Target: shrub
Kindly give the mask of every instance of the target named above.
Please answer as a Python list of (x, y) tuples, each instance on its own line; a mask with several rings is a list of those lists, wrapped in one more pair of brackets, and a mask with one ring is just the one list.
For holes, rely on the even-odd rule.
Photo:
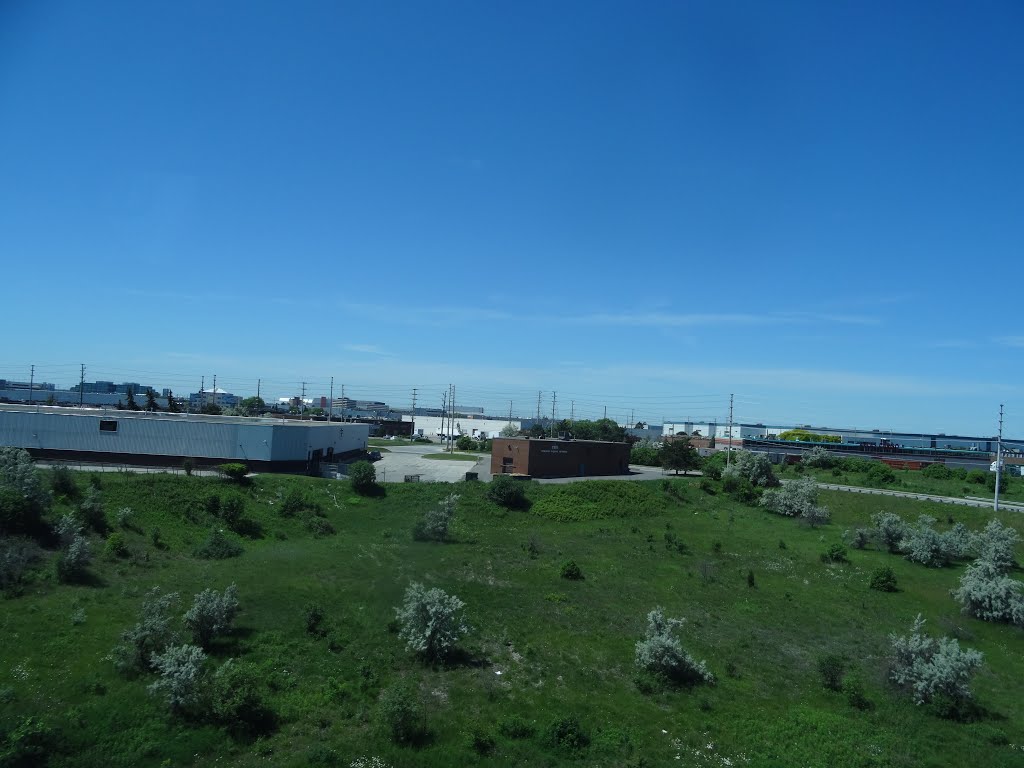
[(959, 587), (950, 593), (962, 606), (963, 612), (985, 621), (1006, 622), (1024, 626), (1024, 583), (1011, 578), (995, 565), (986, 560), (978, 560), (966, 568), (960, 580)]
[(210, 516), (215, 517), (220, 517), (221, 513), (221, 497), (217, 494), (212, 494), (205, 499), (204, 505), (206, 513)]
[(892, 468), (888, 465), (880, 461), (872, 461), (866, 472), (866, 481), (872, 485), (879, 486), (895, 483), (897, 478)]
[(829, 546), (827, 550), (819, 556), (823, 563), (843, 563), (848, 562), (847, 549), (840, 544), (836, 543)]
[(545, 740), (552, 746), (556, 748), (576, 752), (584, 749), (590, 744), (590, 737), (583, 729), (576, 715), (555, 719), (547, 728), (545, 734)]
[(62, 545), (62, 549), (57, 558), (56, 564), (58, 580), (65, 582), (72, 582), (80, 579), (84, 576), (86, 568), (91, 561), (91, 546), (85, 537), (77, 520), (69, 515), (64, 515), (59, 522), (57, 529)]
[(50, 756), (56, 746), (56, 734), (40, 719), (33, 717), (23, 717), (10, 732), (6, 733), (4, 741), (0, 743), (0, 765), (4, 768), (31, 768), (48, 765)]
[(801, 462), (805, 467), (828, 469), (836, 465), (836, 457), (826, 449), (820, 446), (813, 446), (802, 455)]
[(227, 497), (220, 506), (220, 516), (227, 526), (233, 530), (237, 529), (242, 521), (245, 513), (245, 499), (236, 493)]
[(230, 480), (237, 483), (242, 483), (245, 479), (248, 472), (248, 467), (243, 463), (230, 462), (221, 464), (217, 467), (217, 471)]
[(865, 549), (870, 542), (873, 533), (872, 529), (858, 528), (852, 531), (848, 531), (844, 532), (843, 538), (850, 546), (856, 549)]
[(496, 744), (495, 740), (491, 731), (479, 724), (474, 724), (470, 729), (466, 735), (467, 742), (470, 748), (479, 755), (488, 755), (494, 751)]
[(869, 710), (873, 708), (873, 704), (866, 696), (863, 682), (859, 675), (851, 674), (844, 679), (842, 687), (842, 692), (846, 698), (849, 705), (854, 708), (863, 711)]
[(186, 457), (182, 463), (182, 467), (185, 472), (187, 476), (191, 476), (195, 468), (195, 461), (190, 457)]
[(459, 499), (459, 494), (449, 494), (436, 506), (425, 511), (422, 518), (414, 527), (413, 538), (422, 541), (446, 541), (449, 534), (449, 527), (456, 510)]
[(414, 744), (421, 740), (427, 732), (423, 709), (415, 690), (407, 684), (399, 684), (383, 690), (379, 699), (376, 710), (376, 720), (396, 744)]
[(986, 482), (988, 473), (981, 470), (970, 470), (965, 478), (967, 482), (975, 484), (984, 485)]
[(280, 507), (279, 514), (284, 517), (292, 517), (303, 511), (306, 507), (306, 501), (301, 491), (296, 487), (292, 487), (285, 496)]
[(916, 525), (910, 528), (906, 537), (902, 543), (902, 547), (905, 551), (907, 559), (931, 567), (940, 567), (948, 562), (947, 553), (943, 545), (943, 538), (932, 526), (936, 522), (935, 518), (927, 515), (920, 515)]
[(115, 514), (115, 520), (117, 527), (132, 530), (138, 529), (135, 520), (135, 512), (130, 506), (119, 508)]
[(403, 605), (396, 609), (396, 616), (401, 628), (399, 634), (406, 642), (409, 649), (428, 661), (442, 661), (453, 651), (461, 637), (471, 629), (461, 615), (465, 604), (455, 596), (451, 596), (438, 588), (427, 589), (421, 584), (413, 582), (406, 590)]
[(661, 608), (656, 608), (647, 615), (647, 628), (644, 638), (635, 644), (635, 663), (638, 668), (670, 684), (677, 685), (687, 685), (701, 683), (713, 684), (715, 679), (712, 673), (708, 670), (704, 661), (697, 661), (684, 651), (675, 633), (676, 628), (683, 625), (684, 619), (666, 618)]
[(264, 734), (273, 730), (276, 718), (263, 697), (260, 671), (251, 664), (231, 659), (224, 663), (213, 676), (210, 694), (210, 704), (211, 712), (217, 720), (231, 731), (252, 734)]
[(152, 663), (159, 675), (158, 679), (149, 686), (147, 690), (154, 695), (162, 696), (173, 713), (185, 712), (193, 708), (199, 703), (203, 687), (204, 668), (206, 656), (202, 648), (191, 645), (169, 646), (163, 653), (152, 656)]
[(7, 592), (17, 589), (24, 582), (26, 575), (33, 564), (39, 560), (41, 552), (38, 546), (29, 539), (10, 537), (0, 539), (0, 590)]
[(119, 531), (115, 531), (108, 536), (104, 549), (106, 556), (113, 558), (119, 558), (126, 557), (129, 553), (126, 539), (123, 533)]
[(304, 618), (306, 633), (322, 637), (325, 633), (326, 629), (323, 624), (325, 613), (321, 605), (317, 603), (311, 603), (306, 606), (304, 610)]
[(79, 490), (72, 473), (65, 465), (54, 465), (51, 469), (51, 488), (54, 494), (62, 496), (70, 499), (78, 497)]
[(169, 646), (176, 642), (177, 636), (171, 625), (172, 620), (170, 611), (179, 599), (179, 594), (175, 592), (163, 594), (159, 587), (155, 587), (148, 592), (143, 601), (138, 622), (132, 627), (122, 632), (117, 646), (113, 649), (110, 657), (119, 672), (130, 675), (149, 670), (153, 664), (152, 660), (154, 656), (161, 653)]
[(523, 483), (506, 475), (495, 475), (488, 487), (487, 498), (500, 506), (510, 509), (522, 509), (526, 504), (526, 498)]
[(870, 578), (869, 587), (873, 590), (892, 593), (898, 591), (896, 575), (892, 568), (888, 566), (873, 570)]
[(476, 446), (476, 442), (470, 437), (462, 434), (456, 441), (456, 449), (462, 451), (467, 451), (471, 450)]
[(221, 529), (213, 529), (208, 537), (195, 551), (195, 556), (204, 559), (225, 559), (241, 555), (245, 551), (241, 544), (227, 537)]
[(747, 584), (748, 588), (756, 588), (756, 582), (754, 574), (752, 570), (748, 570), (747, 579)]
[(716, 490), (715, 485), (709, 477), (702, 477), (699, 483), (699, 486), (702, 491), (710, 495), (716, 495)]
[(360, 495), (369, 495), (377, 488), (375, 466), (367, 461), (357, 461), (350, 466), (348, 475), (354, 492)]
[(150, 532), (150, 539), (153, 546), (158, 549), (162, 549), (166, 546), (162, 539), (162, 533), (160, 527), (153, 527)]
[(884, 545), (890, 553), (895, 553), (901, 550), (904, 538), (908, 535), (908, 525), (898, 514), (886, 512), (875, 513), (871, 518), (880, 542)]
[(813, 526), (828, 520), (829, 516), (828, 509), (817, 505), (818, 488), (816, 482), (811, 478), (805, 477), (796, 480), (790, 481), (777, 488), (773, 488), (765, 491), (760, 500), (760, 505), (769, 511), (781, 515), (801, 518)]
[(983, 530), (975, 535), (973, 541), (973, 548), (978, 558), (988, 562), (1001, 571), (1008, 571), (1015, 563), (1014, 551), (1020, 537), (1016, 530), (993, 519), (987, 524)]
[(512, 715), (504, 718), (499, 722), (498, 729), (501, 734), (507, 738), (512, 739), (522, 739), (531, 738), (534, 734), (536, 729), (533, 723), (518, 715)]
[(661, 444), (655, 444), (648, 440), (641, 440), (631, 445), (629, 463), (644, 466), (661, 466), (660, 450)]
[(570, 560), (563, 563), (560, 569), (560, 574), (561, 578), (569, 580), (583, 580), (584, 576), (582, 570), (574, 560)]
[(822, 684), (826, 689), (834, 691), (841, 691), (843, 687), (843, 679), (845, 675), (845, 661), (843, 657), (835, 654), (830, 654), (820, 658), (817, 665)]
[(967, 557), (973, 545), (973, 536), (964, 524), (956, 523), (953, 527), (940, 535), (940, 548), (944, 557), (948, 561), (958, 560)]
[(183, 616), (184, 626), (192, 635), (194, 644), (207, 649), (214, 639), (228, 632), (239, 608), (236, 585), (232, 584), (221, 593), (211, 589), (206, 589), (195, 595), (193, 605)]
[(970, 679), (975, 670), (982, 666), (983, 654), (973, 649), (962, 650), (957, 640), (947, 637), (936, 639), (921, 632), (924, 621), (919, 614), (913, 623), (910, 634), (905, 636), (890, 635), (892, 650), (889, 675), (891, 681), (911, 694), (915, 704), (927, 703), (939, 697), (947, 699), (956, 705), (971, 699)]
[(327, 519), (313, 515), (310, 515), (306, 521), (306, 528), (317, 538), (321, 538), (327, 536), (334, 535), (336, 531), (333, 525)]
[(734, 452), (731, 466), (736, 468), (737, 472), (755, 487), (768, 488), (779, 486), (779, 482), (774, 473), (771, 463), (766, 454), (762, 453), (754, 453), (745, 451)]
[(45, 488), (28, 452), (20, 449), (10, 448), (0, 448), (0, 535), (23, 534), (36, 534), (41, 526), (42, 516), (49, 511), (52, 501), (50, 491)]
[(922, 470), (922, 475), (931, 479), (942, 480), (948, 480), (954, 476), (953, 471), (942, 463), (931, 463)]
[(102, 492), (91, 486), (86, 492), (84, 497), (78, 506), (79, 517), (87, 527), (102, 535), (106, 532), (108, 527), (105, 512), (105, 508), (102, 496)]

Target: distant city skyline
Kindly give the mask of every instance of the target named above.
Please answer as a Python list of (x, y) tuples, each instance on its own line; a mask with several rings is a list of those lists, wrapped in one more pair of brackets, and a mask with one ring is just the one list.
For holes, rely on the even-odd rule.
[(451, 383), (459, 400), (498, 413), (536, 414), (539, 389), (542, 414), (570, 415), (644, 421), (727, 418), (730, 392), (737, 421), (994, 435), (999, 404), (1006, 403), (1006, 433), (1024, 434), (1024, 331), (1015, 306), (1024, 277), (1024, 101), (1017, 97), (1024, 65), (1024, 3), (898, 3), (744, 2), (626, 3), (618, 0), (488, 3), (263, 2), (87, 3), (0, 3), (0, 145), (7, 148), (0, 180), (0, 237), (6, 322), (0, 376), (25, 381), (34, 362), (45, 380), (74, 384), (83, 361), (90, 379), (147, 382), (185, 397), (205, 382), (248, 397), (262, 377), (271, 399), (299, 394), (303, 380), (327, 396), (330, 376), (353, 397), (410, 405), (413, 386), (433, 408)]

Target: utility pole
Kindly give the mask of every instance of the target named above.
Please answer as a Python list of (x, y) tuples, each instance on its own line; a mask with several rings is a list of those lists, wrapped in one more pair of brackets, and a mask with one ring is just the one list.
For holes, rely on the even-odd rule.
[(570, 426), (572, 426), (574, 422), (574, 400), (572, 400), (571, 403), (570, 422)]
[(538, 390), (537, 407), (537, 419), (539, 423), (541, 416), (541, 400), (542, 392)]
[(730, 393), (729, 422), (729, 426), (728, 430), (729, 442), (727, 457), (727, 466), (729, 465), (731, 456), (732, 449), (733, 427), (733, 405), (734, 395)]
[(513, 402), (514, 401), (510, 400), (509, 413), (509, 423), (513, 422), (512, 421), (513, 407)]
[(604, 409), (604, 419), (607, 419), (607, 407), (605, 404)]
[(261, 379), (258, 379), (257, 388), (257, 394), (256, 396), (258, 400), (260, 399), (261, 387)]
[(80, 407), (82, 407), (84, 403), (84, 377), (86, 368), (85, 364), (81, 364), (80, 383)]
[(299, 408), (300, 412), (300, 420), (303, 420), (304, 411), (305, 403), (305, 398), (306, 386), (307, 382), (303, 381), (301, 383), (301, 392)]
[(449, 452), (454, 454), (455, 442), (454, 438), (455, 420), (455, 385), (451, 384), (451, 392), (449, 400), (449, 406), (451, 414), (450, 426), (451, 432), (449, 443)]
[(217, 394), (216, 377), (216, 373), (213, 377), (213, 403), (216, 408), (217, 405)]
[(556, 435), (556, 424), (555, 420), (556, 408), (556, 399), (557, 393), (554, 391), (552, 391), (552, 404), (551, 427), (551, 435), (553, 439)]
[(411, 429), (411, 433), (415, 433), (416, 400), (417, 398), (417, 388), (414, 387), (412, 390), (412, 402), (411, 421), (412, 425)]
[(32, 403), (34, 399), (33, 395), (34, 385), (34, 365), (31, 365), (30, 372), (29, 402)]
[(333, 421), (333, 395), (334, 377), (332, 376), (330, 381), (329, 410), (329, 423)]
[(994, 493), (994, 511), (999, 511), (999, 495), (1001, 482), (1002, 466), (1002, 459), (1001, 448), (1003, 421), (1003, 404), (1000, 404), (999, 421), (999, 427), (997, 443), (996, 466), (995, 495)]
[(443, 439), (443, 436), (447, 434), (445, 430), (445, 426), (447, 414), (447, 402), (448, 392), (442, 393), (442, 401), (441, 418), (442, 422), (440, 431)]
[(200, 394), (203, 405), (205, 406), (206, 402), (205, 380), (205, 376), (201, 376), (201, 383)]

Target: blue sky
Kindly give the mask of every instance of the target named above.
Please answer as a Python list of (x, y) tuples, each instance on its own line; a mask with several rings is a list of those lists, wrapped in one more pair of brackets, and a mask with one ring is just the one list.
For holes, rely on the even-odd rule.
[(724, 418), (733, 392), (738, 420), (991, 434), (1003, 401), (1009, 430), (1024, 433), (1024, 326), (1018, 307), (1024, 268), (1024, 51), (1024, 7), (1020, 3), (620, 2), (246, 2), (54, 2), (0, 2), (0, 227), (5, 333), (0, 377), (26, 378), (33, 362), (46, 379), (71, 384), (84, 361), (88, 378), (139, 380), (184, 392), (213, 377), (234, 391), (289, 395), (303, 382), (324, 395), (331, 375), (352, 394), (407, 403), (413, 387), (431, 404), (452, 381), (460, 403), (533, 414), (539, 389), (548, 414), (554, 390), (558, 414), (625, 418)]

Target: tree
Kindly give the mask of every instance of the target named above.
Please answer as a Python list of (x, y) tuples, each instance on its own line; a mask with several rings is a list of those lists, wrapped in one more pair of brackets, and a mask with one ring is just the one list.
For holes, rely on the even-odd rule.
[(248, 468), (244, 463), (234, 462), (231, 462), (218, 465), (217, 470), (228, 479), (237, 483), (242, 483), (248, 473)]
[(575, 439), (625, 442), (625, 430), (612, 419), (603, 418), (594, 421), (586, 420), (575, 421), (572, 425), (572, 432)]
[(686, 622), (682, 619), (666, 618), (661, 608), (659, 607), (649, 612), (647, 619), (647, 628), (644, 638), (635, 644), (635, 663), (637, 667), (671, 684), (715, 683), (714, 675), (708, 670), (705, 661), (697, 661), (682, 649), (681, 644), (675, 634), (675, 630)]
[(887, 550), (891, 553), (899, 552), (909, 531), (909, 527), (902, 517), (895, 513), (885, 512), (874, 513), (871, 518), (880, 541), (885, 544)]
[(448, 537), (450, 523), (455, 514), (459, 498), (459, 494), (449, 494), (435, 507), (425, 511), (422, 519), (416, 525), (413, 532), (413, 537), (417, 540), (424, 540), (445, 541)]
[(146, 393), (146, 410), (151, 412), (160, 411), (160, 408), (157, 402), (154, 390), (151, 388), (147, 388)]
[(1020, 537), (1016, 530), (993, 519), (974, 538), (973, 547), (979, 559), (985, 560), (1001, 571), (1005, 572), (1012, 568), (1015, 562), (1014, 555), (1015, 547)]
[(223, 415), (222, 407), (213, 402), (208, 402), (203, 404), (200, 410), (200, 414), (211, 415)]
[(828, 518), (827, 510), (823, 515), (817, 502), (818, 490), (817, 483), (811, 478), (805, 477), (785, 483), (777, 488), (766, 490), (758, 504), (768, 510), (779, 515), (802, 518), (812, 526)]
[(520, 434), (520, 430), (514, 424), (510, 422), (504, 427), (502, 429), (499, 433), (500, 436), (506, 438), (516, 437)]
[(211, 589), (206, 589), (195, 595), (193, 605), (183, 616), (185, 628), (192, 633), (193, 641), (202, 648), (207, 648), (215, 638), (228, 632), (239, 608), (236, 585), (232, 584), (221, 593)]
[(178, 400), (174, 396), (172, 391), (168, 390), (167, 396), (168, 408), (168, 412), (175, 413), (180, 413), (180, 405)]
[(357, 461), (350, 466), (348, 476), (354, 492), (360, 495), (370, 495), (377, 486), (375, 469), (372, 463), (367, 461)]
[(924, 704), (942, 696), (957, 705), (971, 699), (970, 679), (974, 672), (982, 665), (983, 653), (973, 649), (962, 650), (957, 640), (947, 637), (936, 639), (921, 632), (925, 622), (919, 614), (913, 623), (910, 634), (905, 636), (889, 635), (892, 648), (889, 677), (892, 682), (910, 692), (916, 704)]
[(523, 482), (506, 475), (493, 475), (486, 494), (489, 500), (508, 509), (517, 509), (526, 506), (527, 502), (524, 490)]
[(768, 457), (763, 453), (756, 453), (745, 451), (738, 451), (733, 454), (733, 465), (740, 476), (748, 480), (753, 486), (768, 488), (779, 486), (779, 482), (775, 475)]
[(245, 416), (252, 416), (263, 412), (266, 407), (265, 401), (261, 397), (253, 396), (254, 397), (244, 398), (239, 403), (238, 408)]
[(437, 588), (426, 589), (422, 584), (412, 582), (406, 590), (403, 605), (396, 609), (396, 617), (401, 626), (400, 637), (405, 640), (409, 649), (429, 661), (442, 661), (453, 651), (461, 637), (471, 630), (461, 614), (465, 605), (460, 599)]
[(667, 470), (674, 470), (677, 475), (681, 469), (685, 473), (700, 466), (700, 458), (695, 448), (691, 445), (688, 437), (679, 437), (667, 442), (662, 445), (660, 458), (662, 467)]
[(206, 655), (202, 648), (192, 645), (182, 645), (168, 647), (164, 652), (153, 657), (153, 666), (161, 676), (147, 688), (152, 695), (162, 695), (173, 713), (180, 713), (186, 711), (197, 705), (201, 697)]
[(466, 435), (461, 435), (456, 442), (456, 448), (461, 451), (467, 451), (472, 450), (475, 446), (475, 441), (470, 437)]
[(960, 580), (958, 589), (950, 591), (952, 595), (962, 606), (963, 612), (985, 621), (1008, 622), (1024, 627), (1024, 583), (1016, 580), (1007, 575), (997, 566), (986, 560), (978, 560), (967, 567)]
[(144, 598), (138, 621), (135, 625), (121, 633), (120, 641), (111, 654), (115, 667), (124, 674), (135, 674), (152, 668), (152, 658), (163, 651), (177, 640), (177, 634), (172, 628), (171, 608), (179, 601), (179, 593), (163, 593), (159, 587), (153, 587)]
[(42, 516), (50, 510), (52, 499), (28, 452), (18, 448), (0, 448), (0, 535), (37, 533), (42, 525)]
[(545, 436), (546, 432), (543, 426), (538, 423), (534, 423), (529, 429), (528, 433), (529, 437), (534, 438), (542, 438)]
[(141, 409), (136, 402), (133, 387), (127, 387), (126, 392), (126, 409), (132, 411), (138, 411)]
[(827, 469), (836, 465), (836, 458), (826, 449), (820, 446), (814, 446), (803, 454), (800, 462), (806, 467)]

